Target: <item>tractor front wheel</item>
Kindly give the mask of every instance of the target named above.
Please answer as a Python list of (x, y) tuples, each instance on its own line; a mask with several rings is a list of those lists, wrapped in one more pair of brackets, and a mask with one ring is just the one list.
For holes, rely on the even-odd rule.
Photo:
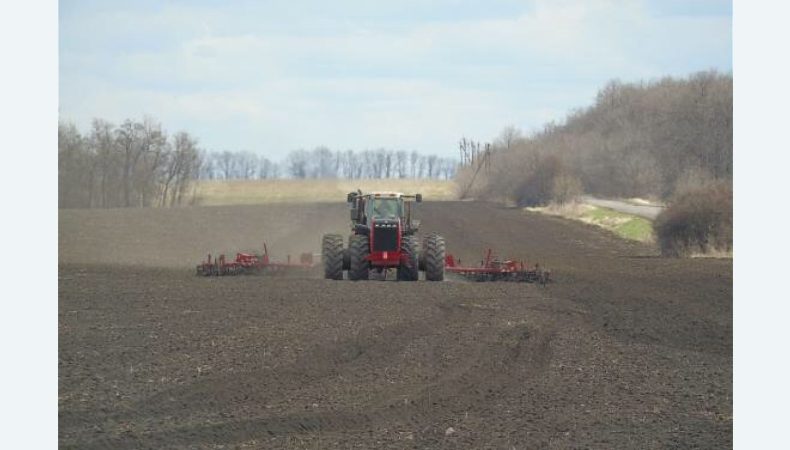
[(369, 276), (369, 269), (370, 267), (368, 258), (369, 254), (369, 245), (368, 236), (362, 235), (355, 235), (350, 238), (349, 253), (349, 280), (367, 280)]
[(328, 234), (323, 236), (322, 245), (322, 256), (324, 267), (325, 279), (343, 280), (343, 239), (341, 235), (337, 234)]
[(424, 242), (424, 251), (426, 280), (431, 281), (443, 281), (445, 269), (445, 242), (443, 237), (435, 233), (429, 235)]
[(417, 281), (419, 277), (419, 252), (420, 254), (419, 241), (413, 236), (404, 236), (402, 240), (401, 249), (406, 256), (406, 262), (400, 265), (397, 271), (397, 279), (400, 281)]

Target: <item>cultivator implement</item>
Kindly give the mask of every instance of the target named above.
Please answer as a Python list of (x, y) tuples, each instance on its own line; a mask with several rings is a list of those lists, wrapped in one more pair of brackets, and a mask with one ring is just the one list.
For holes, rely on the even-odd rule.
[(290, 254), (285, 263), (271, 261), (266, 244), (263, 243), (263, 254), (237, 253), (234, 260), (228, 260), (224, 254), (213, 257), (209, 254), (206, 260), (196, 266), (196, 275), (201, 276), (229, 276), (249, 274), (268, 274), (287, 273), (310, 270), (315, 266), (313, 253), (301, 253), (298, 262), (292, 262)]
[(501, 260), (493, 255), (492, 250), (489, 248), (486, 254), (479, 266), (462, 266), (460, 259), (456, 261), (453, 255), (447, 255), (445, 259), (445, 271), (473, 281), (496, 281), (527, 282), (545, 284), (550, 281), (550, 271), (542, 268), (539, 264), (529, 267), (526, 262), (522, 261), (506, 260)]

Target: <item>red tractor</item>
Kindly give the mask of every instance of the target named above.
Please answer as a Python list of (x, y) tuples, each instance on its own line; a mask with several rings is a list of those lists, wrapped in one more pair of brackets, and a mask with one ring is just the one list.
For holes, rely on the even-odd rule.
[(350, 207), (351, 225), (352, 232), (348, 240), (348, 247), (344, 248), (343, 236), (336, 234), (327, 234), (322, 237), (322, 255), (325, 279), (343, 280), (343, 271), (347, 270), (349, 280), (368, 280), (371, 269), (386, 277), (387, 269), (396, 269), (398, 281), (418, 281), (420, 269), (425, 272), (425, 279), (429, 281), (443, 281), (445, 271), (445, 241), (440, 235), (433, 233), (428, 235), (421, 245), (416, 235), (420, 222), (411, 218), (412, 201), (422, 202), (421, 194), (409, 195), (393, 192), (376, 192), (365, 194), (358, 191), (347, 194), (347, 201)]

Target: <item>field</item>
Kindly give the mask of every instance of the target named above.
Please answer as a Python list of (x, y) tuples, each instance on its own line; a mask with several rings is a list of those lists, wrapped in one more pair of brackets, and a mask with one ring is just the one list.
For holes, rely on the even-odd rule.
[(369, 190), (380, 190), (410, 193), (422, 193), (425, 198), (435, 201), (440, 200), (452, 200), (457, 198), (456, 184), (450, 180), (414, 179), (385, 179), (357, 180), (335, 179), (307, 180), (276, 179), (272, 180), (238, 180), (226, 181), (220, 180), (202, 181), (197, 184), (195, 196), (198, 204), (207, 205), (259, 204), (281, 202), (342, 202), (348, 192), (355, 191), (363, 184)]
[(337, 281), (322, 280), (319, 272), (297, 277), (195, 278), (193, 266), (209, 252), (259, 249), (265, 238), (274, 257), (319, 250), (321, 233), (347, 230), (347, 209), (342, 203), (301, 203), (168, 209), (62, 210), (59, 216), (59, 441), (62, 448), (569, 448), (726, 448), (732, 446), (732, 260), (661, 259), (652, 245), (622, 239), (585, 224), (482, 202), (425, 202), (416, 208), (425, 232), (442, 231), (451, 253), (472, 262), (489, 246), (506, 255), (540, 262), (552, 269), (556, 282), (546, 287), (512, 283)]

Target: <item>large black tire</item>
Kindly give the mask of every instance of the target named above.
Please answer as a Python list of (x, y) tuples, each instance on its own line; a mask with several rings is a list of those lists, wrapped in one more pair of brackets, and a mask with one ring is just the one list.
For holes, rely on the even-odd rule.
[(406, 263), (400, 265), (397, 271), (397, 279), (400, 281), (417, 281), (419, 278), (419, 264), (420, 246), (418, 241), (415, 236), (404, 236), (401, 243), (401, 250), (407, 257)]
[(346, 249), (344, 250), (343, 261), (343, 270), (350, 270), (350, 252), (351, 242), (353, 238), (356, 235), (352, 234), (350, 235), (349, 235)]
[(344, 253), (342, 236), (338, 234), (325, 234), (322, 240), (322, 258), (324, 266), (324, 274), (326, 279), (343, 280), (343, 255)]
[(431, 281), (443, 281), (445, 269), (445, 243), (444, 238), (437, 234), (433, 233), (428, 236), (424, 242), (424, 250), (425, 268), (426, 280)]
[(369, 276), (369, 269), (370, 267), (368, 258), (369, 252), (369, 241), (368, 236), (362, 235), (355, 235), (350, 238), (349, 255), (349, 280), (367, 280)]

